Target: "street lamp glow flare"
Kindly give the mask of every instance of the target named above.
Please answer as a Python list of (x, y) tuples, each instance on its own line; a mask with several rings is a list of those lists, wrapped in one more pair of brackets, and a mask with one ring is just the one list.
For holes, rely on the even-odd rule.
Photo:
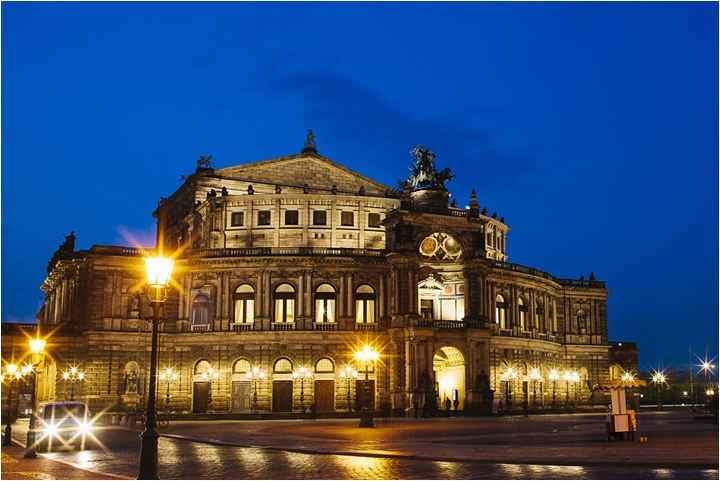
[(41, 371), (40, 364), (43, 359), (46, 341), (38, 338), (29, 340), (29, 344), (31, 355), (31, 364), (26, 366), (23, 370), (28, 373), (32, 373), (32, 407), (27, 435), (26, 448), (24, 458), (37, 458), (36, 445), (36, 441), (37, 433), (35, 428), (38, 405), (37, 402), (37, 375)]
[(157, 430), (157, 415), (155, 403), (156, 397), (158, 342), (158, 336), (160, 320), (160, 308), (168, 295), (167, 289), (170, 281), (174, 263), (171, 259), (166, 259), (158, 256), (154, 258), (146, 258), (145, 262), (147, 278), (147, 296), (153, 308), (150, 371), (148, 390), (148, 399), (145, 418), (145, 429), (141, 435), (141, 449), (137, 479), (158, 479), (158, 442), (159, 434)]

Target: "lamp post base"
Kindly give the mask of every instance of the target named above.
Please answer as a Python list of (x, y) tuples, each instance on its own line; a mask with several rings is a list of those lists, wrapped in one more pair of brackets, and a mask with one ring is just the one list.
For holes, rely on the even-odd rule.
[(158, 468), (158, 441), (159, 435), (154, 428), (146, 428), (144, 432), (140, 435), (141, 439), (141, 452), (137, 479), (142, 480), (155, 480), (159, 479)]
[(24, 456), (26, 458), (37, 458), (36, 445), (37, 433), (34, 428), (28, 431), (27, 434), (26, 448)]
[(12, 435), (12, 428), (10, 423), (8, 423), (5, 429), (5, 437), (3, 442), (3, 446), (12, 446), (11, 433)]
[(375, 414), (371, 411), (361, 411), (360, 414), (360, 422), (359, 427), (374, 427), (373, 418), (373, 414)]

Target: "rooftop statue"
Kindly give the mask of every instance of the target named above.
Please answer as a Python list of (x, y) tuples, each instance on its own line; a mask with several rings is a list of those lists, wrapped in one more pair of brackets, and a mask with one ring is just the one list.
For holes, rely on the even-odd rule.
[[(446, 168), (439, 172), (437, 172), (433, 159), (437, 156), (430, 149), (426, 149), (419, 145), (409, 153), (415, 156), (413, 163), (412, 172), (407, 178), (407, 182), (412, 188), (425, 187), (429, 187), (435, 189), (445, 190), (445, 182), (449, 181), (456, 175), (450, 174), (450, 169)], [(398, 181), (401, 188), (405, 183), (401, 181)]]
[(316, 143), (314, 139), (314, 135), (312, 130), (307, 130), (306, 141), (305, 139), (303, 150), (302, 148), (302, 153), (311, 152), (317, 153)]
[(200, 156), (200, 158), (197, 162), (197, 167), (200, 168), (213, 168), (211, 163), (210, 161), (212, 158), (212, 156)]

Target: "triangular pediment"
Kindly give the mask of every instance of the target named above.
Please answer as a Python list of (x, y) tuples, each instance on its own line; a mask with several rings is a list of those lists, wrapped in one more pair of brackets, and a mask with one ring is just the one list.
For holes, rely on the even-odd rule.
[(292, 183), (298, 186), (308, 185), (312, 189), (330, 189), (334, 184), (339, 191), (357, 192), (362, 186), (367, 194), (383, 195), (392, 188), (315, 153), (302, 153), (294, 155), (254, 162), (225, 168), (215, 169), (213, 173), (215, 177), (238, 179), (269, 184), (275, 183), (280, 179), (292, 178)]

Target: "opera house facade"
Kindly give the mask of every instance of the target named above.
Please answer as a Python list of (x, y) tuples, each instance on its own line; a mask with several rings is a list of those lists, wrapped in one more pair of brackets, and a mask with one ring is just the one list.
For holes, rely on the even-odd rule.
[[(146, 403), (153, 310), (147, 297), (144, 259), (160, 251), (176, 260), (168, 296), (162, 307), (158, 353), (158, 409), (176, 413), (251, 414), (299, 412), (309, 405), (320, 414), (360, 411), (366, 387), (371, 409), (406, 416), (408, 411), (445, 409), (447, 401), (466, 414), (488, 414), (502, 402), (517, 409), (524, 404), (538, 411), (575, 409), (609, 402), (592, 387), (617, 375), (612, 370), (633, 368), (611, 363), (605, 282), (593, 278), (566, 279), (529, 267), (508, 262), (509, 226), (478, 201), (475, 191), (467, 193), (466, 208), (449, 201), (450, 169), (436, 169), (432, 151), (416, 147), (410, 177), (391, 188), (319, 155), (310, 131), (300, 154), (218, 169), (202, 156), (193, 174), (184, 177), (182, 185), (156, 205), (157, 243), (155, 248), (93, 245), (89, 250), (74, 250), (75, 234), (70, 234), (51, 259), (43, 286), (46, 301), (38, 316), (40, 333), (48, 339), (46, 364), (38, 377), (38, 401), (68, 399), (71, 387), (63, 375), (72, 367), (83, 370), (83, 380), (72, 385), (74, 399), (86, 401), (93, 412), (139, 412)], [(378, 359), (364, 363), (355, 356), (367, 344)], [(9, 354), (4, 340), (3, 358)]]

